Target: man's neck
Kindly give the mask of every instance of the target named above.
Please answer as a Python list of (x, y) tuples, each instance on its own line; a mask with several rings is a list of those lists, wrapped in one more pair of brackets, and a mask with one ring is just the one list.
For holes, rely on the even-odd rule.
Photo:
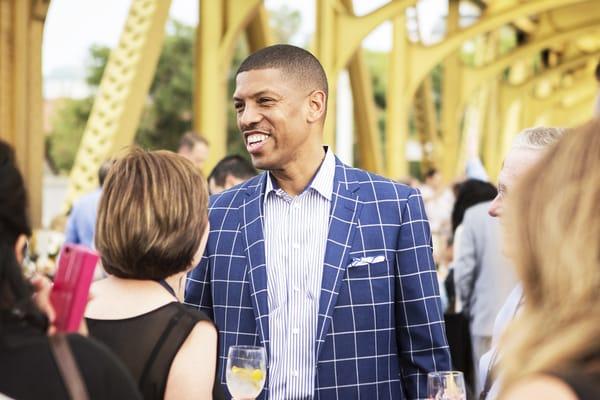
[(292, 196), (296, 196), (302, 193), (314, 177), (325, 157), (325, 150), (321, 147), (307, 154), (299, 155), (299, 157), (284, 168), (279, 170), (271, 170), (270, 173), (275, 179), (279, 187)]

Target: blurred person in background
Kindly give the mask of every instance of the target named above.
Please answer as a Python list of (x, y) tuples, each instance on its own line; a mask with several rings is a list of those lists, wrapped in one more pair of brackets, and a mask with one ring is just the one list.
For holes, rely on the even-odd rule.
[(500, 374), (503, 386), (502, 398), (520, 400), (537, 398), (564, 400), (585, 400), (600, 399), (600, 176), (600, 120), (595, 120), (569, 133), (550, 149), (537, 165), (530, 169), (509, 198), (504, 225), (509, 244), (508, 253), (514, 263), (523, 287), (524, 301), (521, 312), (511, 325), (501, 342), (503, 356), (500, 362)]
[(177, 152), (180, 155), (188, 159), (201, 171), (209, 155), (209, 143), (205, 138), (193, 132), (187, 132), (181, 137)]
[(71, 211), (68, 218), (65, 234), (65, 243), (81, 244), (89, 248), (93, 248), (93, 242), (98, 206), (102, 192), (102, 188), (104, 181), (113, 162), (112, 160), (108, 160), (102, 163), (98, 171), (99, 187), (94, 191), (83, 196), (76, 202)]
[(135, 148), (115, 162), (106, 179), (99, 208), (95, 243), (108, 277), (92, 284), (93, 295), (85, 314), (91, 336), (105, 343), (128, 367), (146, 399), (211, 399), (216, 366), (217, 336), (215, 327), (202, 312), (189, 309), (181, 303), (185, 273), (198, 263), (204, 250), (208, 233), (208, 194), (205, 182), (199, 170), (183, 157), (167, 151), (147, 152)]
[(256, 170), (248, 160), (239, 155), (231, 155), (225, 157), (219, 161), (208, 176), (208, 186), (210, 195), (218, 194), (243, 182), (258, 174)]
[(473, 179), (462, 183), (452, 215), (452, 224), (455, 231), (454, 251), (455, 257), (452, 266), (456, 295), (462, 308), (462, 313), (468, 318), (471, 341), (473, 366), (476, 373), (480, 357), (491, 348), (494, 319), (508, 295), (516, 283), (516, 279), (508, 261), (502, 253), (500, 222), (488, 214), (489, 206), (498, 193), (492, 184)]
[(27, 257), (27, 238), (32, 233), (26, 214), (26, 193), (22, 177), (14, 163), (14, 153), (6, 143), (0, 141), (0, 398), (4, 395), (18, 399), (68, 399), (74, 394), (67, 389), (67, 380), (63, 379), (60, 363), (53, 355), (54, 341), (64, 340), (75, 361), (74, 372), (79, 372), (85, 390), (91, 399), (141, 399), (136, 386), (126, 369), (105, 346), (78, 334), (48, 336), (53, 311), (49, 306), (49, 282), (36, 277), (33, 285), (24, 278), (21, 265)]
[[(512, 146), (505, 158), (498, 179), (498, 194), (491, 204), (488, 211), (491, 216), (502, 219), (504, 208), (505, 200), (518, 181), (527, 171), (541, 159), (546, 151), (562, 137), (565, 132), (564, 128), (546, 127), (535, 127), (526, 129), (517, 135), (513, 141)], [(523, 302), (522, 286), (518, 283), (510, 293), (495, 319), (492, 340), (492, 349), (480, 358), (478, 373), (479, 387), (482, 388), (481, 397), (489, 400), (497, 398), (499, 387), (497, 380), (492, 373), (500, 356), (497, 346), (498, 341), (507, 326), (517, 314)], [(502, 241), (506, 245), (506, 238)]]
[(438, 266), (442, 263), (444, 249), (450, 234), (450, 217), (455, 198), (450, 188), (444, 184), (441, 173), (437, 169), (433, 168), (426, 172), (424, 184), (420, 187), (427, 216), (430, 224), (433, 246), (433, 253), (435, 262)]

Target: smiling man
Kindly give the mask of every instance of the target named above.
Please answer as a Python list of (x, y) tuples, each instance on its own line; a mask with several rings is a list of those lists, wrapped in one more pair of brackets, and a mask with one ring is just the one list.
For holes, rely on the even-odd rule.
[(237, 73), (234, 100), (238, 124), (254, 166), (266, 172), (211, 199), (209, 215), (211, 228), (206, 252), (200, 264), (188, 277), (186, 302), (205, 310), (219, 327), (219, 379), (224, 385), (227, 351), (231, 345), (257, 345), (266, 347), (268, 355), (268, 380), (261, 398), (282, 399), (378, 399), (426, 398), (427, 372), (451, 369), (431, 245), (431, 237), (420, 194), (417, 190), (342, 164), (323, 142), (323, 125), (326, 117), (328, 89), (326, 76), (320, 62), (306, 50), (288, 45), (274, 45), (252, 54), (241, 65)]

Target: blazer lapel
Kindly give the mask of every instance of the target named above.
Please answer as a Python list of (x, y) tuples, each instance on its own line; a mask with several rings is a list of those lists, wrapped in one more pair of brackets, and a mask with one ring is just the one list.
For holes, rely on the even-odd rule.
[(348, 255), (356, 229), (357, 221), (362, 205), (357, 201), (359, 185), (354, 181), (350, 181), (352, 170), (344, 165), (336, 158), (336, 171), (335, 175), (328, 234), (319, 304), (317, 331), (316, 359), (318, 360), (321, 349), (331, 325), (333, 311), (336, 304), (341, 284), (346, 271)]
[(269, 354), (269, 337), (267, 280), (265, 250), (263, 216), (263, 196), (266, 174), (262, 174), (261, 178), (256, 186), (250, 187), (247, 190), (243, 205), (241, 209), (241, 232), (245, 245), (245, 254), (248, 266), (247, 273), (249, 277), (250, 287), (250, 295), (255, 316), (255, 320), (261, 343)]

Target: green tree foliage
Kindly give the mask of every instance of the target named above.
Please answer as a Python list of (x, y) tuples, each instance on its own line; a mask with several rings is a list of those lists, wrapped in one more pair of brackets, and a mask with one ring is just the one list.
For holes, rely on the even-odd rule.
[[(172, 20), (168, 24), (165, 40), (154, 77), (135, 138), (135, 142), (144, 148), (155, 149), (161, 148), (175, 150), (182, 133), (191, 130), (193, 87), (195, 28)], [(60, 171), (68, 172), (72, 166), (93, 102), (93, 96), (82, 100), (72, 99), (64, 102), (53, 119), (53, 129), (47, 141), (47, 154), (50, 164)], [(300, 13), (284, 6), (271, 14), (272, 27), (276, 39), (280, 42), (289, 42), (290, 38), (297, 32), (300, 24)], [(103, 46), (92, 46), (90, 50), (86, 81), (94, 92), (99, 86), (110, 55), (110, 49)], [(227, 101), (227, 143), (230, 154), (247, 155), (236, 125), (235, 113), (231, 101)], [(228, 79), (228, 88), (227, 99), (230, 99), (235, 87), (235, 71), (248, 52), (244, 41), (240, 40), (235, 53)]]
[(82, 134), (94, 100), (90, 97), (82, 100), (70, 99), (63, 99), (52, 119), (53, 132), (46, 139), (46, 155), (52, 169), (58, 172), (67, 172), (71, 169), (76, 155), (76, 151), (81, 139)]
[(299, 30), (301, 23), (301, 15), (299, 11), (290, 9), (287, 5), (284, 5), (274, 12), (270, 12), (270, 25), (275, 39), (277, 43), (290, 43), (292, 38)]
[[(134, 141), (144, 148), (155, 149), (162, 148), (175, 150), (180, 136), (191, 128), (193, 77), (193, 54), (195, 35), (195, 29), (175, 21), (170, 21), (155, 75)], [(72, 166), (94, 99), (93, 95), (84, 99), (66, 99), (53, 118), (53, 129), (47, 141), (47, 154), (51, 165), (60, 171), (67, 172)], [(86, 81), (94, 93), (99, 85), (110, 55), (110, 49), (103, 46), (91, 46)]]
[(172, 150), (176, 149), (180, 136), (191, 129), (193, 79), (194, 65), (193, 61), (195, 34), (195, 29), (172, 20), (160, 56), (155, 77), (150, 89), (148, 103), (145, 107), (135, 139), (135, 142), (143, 147), (152, 149), (163, 148)]

